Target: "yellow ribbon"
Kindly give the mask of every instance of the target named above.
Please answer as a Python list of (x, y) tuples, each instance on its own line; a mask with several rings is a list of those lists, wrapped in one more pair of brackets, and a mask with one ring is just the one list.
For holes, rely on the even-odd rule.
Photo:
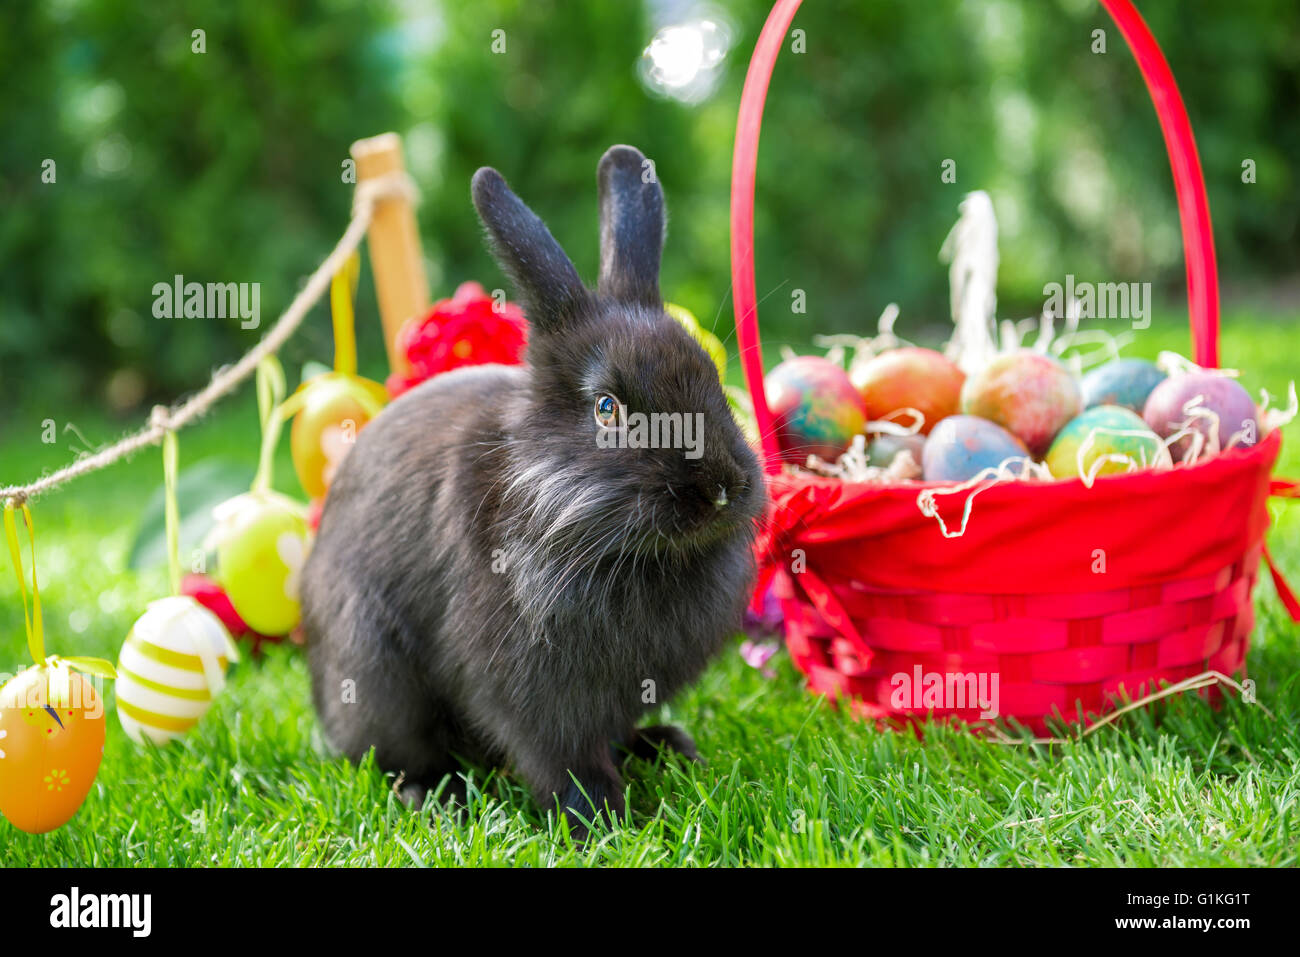
[(15, 502), (11, 499), (5, 502), (3, 520), (11, 558), (18, 582), (23, 608), (29, 652), (37, 667), (50, 669), (51, 700), (55, 699), (56, 679), (63, 690), (57, 700), (66, 700), (70, 680), (69, 669), (108, 678), (116, 678), (116, 671), (111, 662), (98, 658), (75, 656), (71, 657), (47, 656), (45, 652), (43, 621), (37, 575), (34, 545), (34, 524), (29, 507), (24, 503), (21, 507), (25, 526), (28, 532), (32, 566), (32, 599), (30, 614), (15, 518)]
[(34, 661), (39, 665), (45, 662), (44, 636), (34, 548), (34, 526), (29, 507), (24, 503), (21, 507), (25, 525), (28, 531), (33, 570), (32, 575), (32, 609), (29, 615), (27, 596), (15, 520), (13, 500), (7, 500), (4, 507), (4, 524), (11, 557), (17, 578), (23, 607), (29, 651)]
[(303, 382), (288, 399), (280, 404), (278, 411), (281, 422), (290, 420), (306, 406), (309, 388), (329, 380), (343, 380), (356, 387), (350, 390), (351, 395), (370, 419), (377, 416), (389, 398), (383, 385), (357, 375), (357, 354), (355, 329), (354, 299), (360, 271), (360, 255), (355, 251), (331, 279), (330, 298), (335, 349), (333, 370), (315, 376)]
[(272, 481), (275, 448), (278, 442), (283, 422), (288, 416), (282, 406), (286, 388), (285, 375), (282, 367), (275, 355), (269, 355), (258, 364), (256, 382), (262, 438), (258, 469), (251, 488), (254, 492), (269, 489)]
[(181, 568), (179, 554), (179, 512), (176, 495), (176, 478), (178, 457), (177, 440), (174, 432), (168, 429), (164, 434), (162, 449), (164, 462), (165, 521), (171, 591), (173, 595), (181, 595)]
[(357, 368), (357, 357), (353, 300), (360, 273), (360, 256), (355, 250), (345, 264), (332, 278), (330, 296), (335, 348), (334, 370), (348, 376), (356, 375)]

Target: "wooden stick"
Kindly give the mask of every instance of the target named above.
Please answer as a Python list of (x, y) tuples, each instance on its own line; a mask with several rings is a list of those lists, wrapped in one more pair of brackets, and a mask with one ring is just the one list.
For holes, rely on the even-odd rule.
[[(375, 285), (390, 367), (393, 372), (407, 372), (405, 358), (397, 351), (396, 338), (402, 323), (411, 316), (422, 312), (429, 306), (430, 296), (418, 230), (412, 205), (405, 197), (389, 197), (378, 202), (367, 235), (370, 262)], [(405, 170), (400, 137), (394, 132), (354, 142), (350, 151), (356, 163), (358, 185), (368, 180)]]

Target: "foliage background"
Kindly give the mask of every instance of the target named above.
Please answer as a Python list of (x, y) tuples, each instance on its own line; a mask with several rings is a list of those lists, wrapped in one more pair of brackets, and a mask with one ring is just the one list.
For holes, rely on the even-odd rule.
[[(594, 163), (610, 142), (635, 142), (657, 161), (672, 215), (664, 272), (665, 292), (729, 330), (727, 204), (735, 111), (746, 63), (769, 4), (735, 0), (715, 4), (733, 27), (734, 43), (713, 98), (692, 107), (651, 95), (638, 78), (637, 61), (655, 29), (690, 7), (690, 0), (495, 0), (415, 2), (208, 0), (125, 6), (115, 0), (6, 4), (0, 16), (0, 79), (7, 94), (0, 119), (0, 263), (0, 396), (22, 405), (91, 399), (117, 416), (192, 389), (259, 335), (232, 322), (154, 319), (151, 286), (180, 273), (190, 280), (260, 282), (264, 322), (275, 316), (342, 229), (352, 192), (340, 175), (350, 141), (390, 128), (405, 134), (410, 167), (425, 197), (419, 217), (436, 296), (467, 278), (501, 282), (483, 247), (466, 186), (477, 165), (496, 165), (545, 218), (587, 276), (596, 264)], [(1182, 310), (1181, 248), (1168, 164), (1147, 93), (1117, 31), (1094, 0), (819, 0), (798, 13), (808, 52), (782, 55), (772, 86), (760, 158), (758, 244), (760, 294), (780, 288), (762, 318), (773, 341), (868, 327), (888, 301), (900, 302), (905, 325), (945, 321), (947, 284), (935, 254), (967, 189), (991, 190), (1002, 224), (1001, 301), (1008, 316), (1036, 313), (1044, 284), (1071, 272), (1081, 279), (1153, 282), (1160, 311)], [(1143, 0), (1140, 4), (1181, 82), (1204, 162), (1227, 295), (1294, 320), (1300, 204), (1293, 159), (1300, 154), (1300, 7), (1291, 0)], [(328, 323), (322, 307), (287, 358), (327, 357)], [(369, 289), (362, 287), (363, 349), (373, 362), (381, 355)], [(807, 290), (809, 315), (790, 315), (788, 290)], [(42, 160), (57, 161), (57, 183), (41, 183)], [(957, 162), (957, 184), (940, 182), (940, 163)], [(190, 52), (195, 27), (206, 31), (206, 53)], [(1092, 53), (1094, 29), (1107, 31), (1107, 53)], [(1257, 183), (1241, 182), (1246, 158), (1257, 163)], [(496, 29), (505, 30), (506, 53), (489, 51)]]

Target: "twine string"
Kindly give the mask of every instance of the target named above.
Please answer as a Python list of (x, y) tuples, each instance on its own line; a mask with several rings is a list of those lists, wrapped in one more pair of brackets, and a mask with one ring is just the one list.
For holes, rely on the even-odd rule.
[(359, 256), (353, 252), (344, 268), (332, 278), (330, 294), (335, 347), (334, 370), (348, 376), (356, 375), (357, 361), (353, 300), (359, 276), (360, 264)]

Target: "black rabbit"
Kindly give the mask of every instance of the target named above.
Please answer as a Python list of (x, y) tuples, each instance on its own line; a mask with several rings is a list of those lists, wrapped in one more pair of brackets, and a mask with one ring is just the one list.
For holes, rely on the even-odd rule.
[(614, 146), (598, 166), (601, 256), (598, 288), (590, 292), (545, 226), (489, 167), (477, 171), (470, 190), (499, 262), (518, 288), (530, 321), (526, 367), (478, 366), (440, 375), (398, 398), (360, 433), (328, 493), (316, 542), (303, 571), (301, 597), (316, 707), (330, 742), (356, 760), (373, 745), (379, 766), (402, 774), (404, 798), (417, 802), (462, 760), (514, 767), (541, 800), (586, 817), (625, 809), (619, 759), (624, 750), (651, 757), (662, 744), (694, 757), (694, 742), (676, 727), (636, 728), (638, 719), (694, 679), (737, 627), (753, 581), (752, 538), (765, 501), (761, 471), (732, 417), (710, 357), (664, 309), (657, 282), (665, 224), (662, 192), (651, 165), (631, 146)]

